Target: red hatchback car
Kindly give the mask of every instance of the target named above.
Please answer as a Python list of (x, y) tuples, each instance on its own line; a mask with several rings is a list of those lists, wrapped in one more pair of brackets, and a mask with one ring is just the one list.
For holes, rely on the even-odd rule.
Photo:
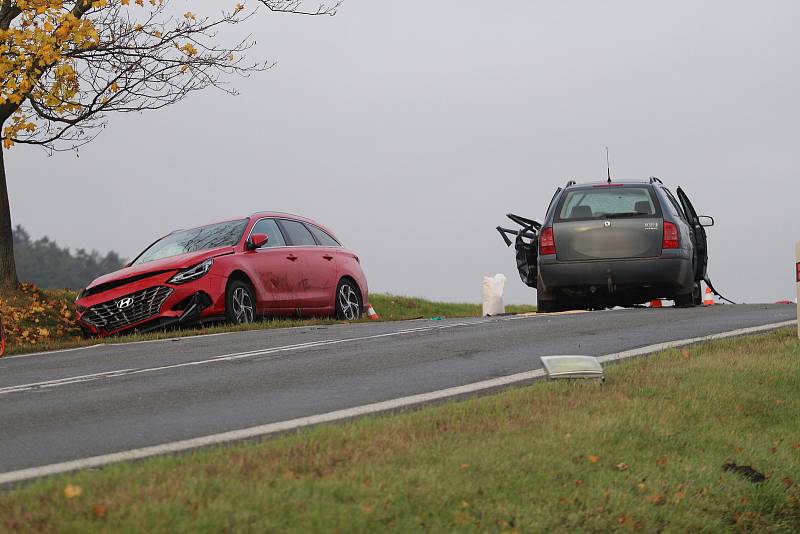
[(226, 319), (234, 323), (250, 323), (260, 315), (279, 316), (312, 316), (333, 315), (344, 320), (357, 320), (368, 307), (368, 286), (357, 255), (343, 247), (330, 230), (308, 218), (276, 212), (266, 212), (239, 219), (173, 232), (152, 244), (123, 269), (98, 278), (81, 291), (75, 304), (79, 323), (87, 335), (105, 336), (127, 331), (147, 331), (177, 325)]

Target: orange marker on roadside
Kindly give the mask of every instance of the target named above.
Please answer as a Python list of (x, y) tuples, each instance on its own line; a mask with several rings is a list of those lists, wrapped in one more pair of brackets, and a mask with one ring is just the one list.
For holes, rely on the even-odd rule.
[(715, 305), (715, 300), (712, 291), (710, 287), (706, 287), (705, 292), (705, 296), (703, 302), (703, 306), (711, 306)]
[(367, 313), (368, 317), (372, 320), (375, 321), (379, 320), (379, 316), (371, 305), (368, 306)]

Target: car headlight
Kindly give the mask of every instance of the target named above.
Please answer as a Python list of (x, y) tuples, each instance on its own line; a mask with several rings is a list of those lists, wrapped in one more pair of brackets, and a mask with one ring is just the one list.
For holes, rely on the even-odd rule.
[(213, 264), (213, 259), (209, 258), (201, 263), (178, 273), (169, 280), (169, 283), (176, 284), (180, 284), (198, 279), (205, 275), (211, 268)]

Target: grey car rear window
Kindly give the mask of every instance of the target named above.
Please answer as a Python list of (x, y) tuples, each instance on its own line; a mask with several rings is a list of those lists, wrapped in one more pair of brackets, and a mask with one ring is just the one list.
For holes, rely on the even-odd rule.
[(570, 190), (564, 194), (556, 213), (555, 221), (587, 220), (613, 217), (661, 217), (661, 209), (651, 188), (646, 186), (600, 186)]

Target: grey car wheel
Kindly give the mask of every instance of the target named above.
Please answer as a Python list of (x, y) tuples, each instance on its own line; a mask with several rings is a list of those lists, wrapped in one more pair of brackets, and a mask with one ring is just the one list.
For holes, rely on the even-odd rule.
[(691, 307), (695, 306), (693, 293), (682, 295), (675, 295), (674, 299), (673, 299), (676, 307)]
[(702, 293), (702, 288), (700, 282), (696, 282), (694, 290), (692, 295), (693, 303), (696, 306), (702, 305), (703, 298)]
[(537, 313), (549, 313), (563, 311), (566, 309), (566, 306), (562, 299), (555, 298), (553, 299), (539, 299), (537, 294)]
[(699, 282), (695, 282), (692, 292), (684, 295), (675, 295), (674, 300), (676, 307), (693, 307), (702, 304), (702, 290)]

